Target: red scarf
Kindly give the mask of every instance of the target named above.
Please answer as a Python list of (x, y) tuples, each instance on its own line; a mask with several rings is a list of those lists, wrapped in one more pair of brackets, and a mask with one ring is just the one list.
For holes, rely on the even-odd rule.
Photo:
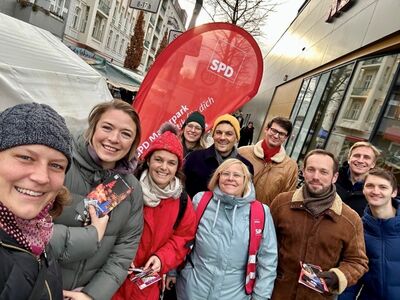
[(263, 150), (264, 156), (264, 160), (267, 162), (271, 162), (271, 158), (275, 155), (280, 151), (280, 146), (275, 147), (271, 148), (269, 148), (265, 141), (266, 140), (263, 140), (261, 145)]

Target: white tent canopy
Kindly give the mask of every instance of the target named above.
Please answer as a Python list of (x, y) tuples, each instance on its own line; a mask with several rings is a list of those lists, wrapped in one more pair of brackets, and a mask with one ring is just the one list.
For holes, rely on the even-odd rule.
[(85, 126), (87, 117), (91, 109), (95, 104), (112, 99), (106, 83), (105, 79), (59, 40), (49, 32), (16, 19), (0, 13), (0, 111), (15, 104), (32, 102), (45, 103), (51, 106), (63, 116), (72, 130)]

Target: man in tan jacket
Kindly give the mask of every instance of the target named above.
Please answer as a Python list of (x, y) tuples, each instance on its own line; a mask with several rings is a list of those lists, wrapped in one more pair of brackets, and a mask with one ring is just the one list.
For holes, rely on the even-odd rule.
[[(310, 152), (305, 156), (303, 170), (305, 185), (296, 191), (282, 193), (275, 198), (271, 205), (271, 212), (275, 225), (278, 243), (278, 261), (277, 276), (271, 300), (301, 300), (334, 299), (348, 286), (355, 284), (368, 269), (368, 260), (366, 256), (362, 222), (358, 214), (343, 202), (338, 195), (334, 184), (338, 176), (338, 163), (333, 154), (324, 150), (318, 149)], [(310, 264), (317, 265), (324, 271), (317, 274), (318, 277), (325, 279), (329, 292), (320, 293), (299, 283), (300, 269), (300, 262)]]
[(265, 136), (263, 140), (254, 145), (242, 147), (238, 149), (239, 154), (251, 162), (254, 168), (254, 184), (256, 191), (256, 196), (258, 200), (270, 206), (273, 199), (280, 193), (295, 190), (296, 188), (298, 173), (298, 168), (296, 162), (287, 155), (282, 145), (286, 140), (292, 131), (292, 123), (287, 118), (279, 117), (274, 117), (267, 125), (265, 129)]

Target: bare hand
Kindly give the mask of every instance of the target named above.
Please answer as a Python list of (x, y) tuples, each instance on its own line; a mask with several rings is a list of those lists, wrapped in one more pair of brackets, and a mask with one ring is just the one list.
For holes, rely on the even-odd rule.
[(94, 300), (91, 297), (86, 294), (82, 292), (78, 292), (63, 290), (63, 294), (64, 298), (67, 298), (73, 300)]
[(150, 267), (153, 271), (154, 272), (159, 272), (161, 269), (161, 263), (160, 259), (156, 256), (155, 255), (151, 256), (147, 262), (144, 267), (144, 270), (148, 270)]
[(132, 274), (133, 273), (133, 269), (135, 269), (135, 266), (133, 261), (132, 260), (130, 267), (128, 269), (128, 275)]
[(172, 288), (176, 283), (176, 277), (168, 276), (167, 275), (166, 280), (165, 286), (167, 290), (171, 290)]
[(96, 228), (98, 236), (98, 241), (100, 242), (104, 236), (105, 231), (108, 223), (109, 217), (110, 216), (106, 215), (100, 218), (97, 215), (94, 206), (90, 205), (89, 206), (88, 208), (91, 220), (91, 225), (92, 225)]

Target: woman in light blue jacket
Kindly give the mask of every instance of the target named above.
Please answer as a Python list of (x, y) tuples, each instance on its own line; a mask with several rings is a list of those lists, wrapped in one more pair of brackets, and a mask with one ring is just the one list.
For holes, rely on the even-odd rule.
[[(208, 188), (214, 193), (199, 223), (195, 239), (195, 244), (187, 263), (177, 280), (177, 295), (179, 300), (210, 300), (214, 299), (225, 300), (251, 300), (270, 299), (276, 275), (277, 259), (277, 244), (275, 231), (272, 218), (268, 207), (264, 204), (265, 220), (263, 234), (257, 255), (255, 284), (252, 293), (248, 295), (245, 291), (246, 271), (248, 258), (250, 205), (255, 199), (255, 192), (248, 169), (242, 162), (236, 159), (228, 159), (219, 166), (211, 179)], [(199, 192), (193, 199), (195, 210), (205, 192)]]

